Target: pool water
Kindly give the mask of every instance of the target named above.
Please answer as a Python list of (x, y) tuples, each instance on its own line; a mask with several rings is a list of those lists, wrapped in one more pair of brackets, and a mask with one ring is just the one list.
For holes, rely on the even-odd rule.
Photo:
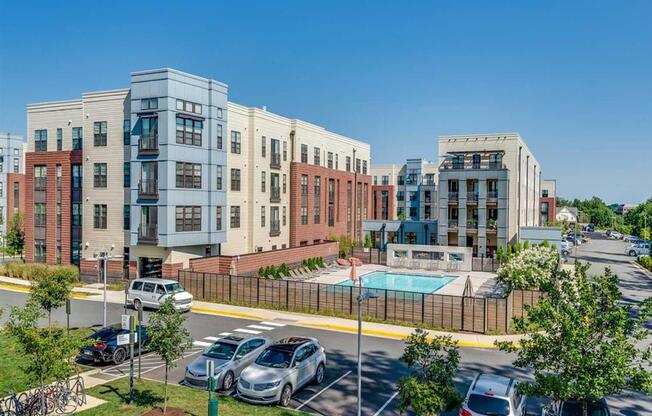
[[(382, 289), (394, 290), (423, 293), (433, 293), (455, 279), (455, 277), (416, 275), (379, 271), (366, 274), (361, 276), (363, 288)], [(348, 280), (337, 284), (341, 286), (352, 286), (354, 282)]]

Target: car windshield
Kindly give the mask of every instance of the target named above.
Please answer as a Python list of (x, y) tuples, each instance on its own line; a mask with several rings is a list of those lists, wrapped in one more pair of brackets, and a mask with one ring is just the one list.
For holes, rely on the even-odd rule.
[(273, 348), (271, 348), (266, 350), (256, 359), (255, 363), (261, 366), (267, 367), (278, 368), (288, 368), (290, 364), (292, 357), (292, 353), (288, 351), (285, 351)]
[(165, 287), (167, 291), (167, 293), (171, 294), (175, 293), (182, 292), (184, 291), (183, 287), (178, 283), (169, 283), (171, 284), (166, 284)]
[(216, 342), (206, 351), (203, 355), (216, 359), (227, 360), (231, 359), (235, 352), (237, 347), (236, 345), (228, 343)]
[[(582, 403), (571, 402), (563, 404), (561, 416), (579, 416), (583, 414), (582, 407)], [(589, 403), (588, 406), (588, 416), (609, 416), (608, 411), (604, 407), (599, 404)]]
[(121, 330), (121, 324), (115, 324), (113, 325), (102, 328), (90, 336), (90, 338), (100, 340), (109, 340), (117, 335)]
[(507, 400), (490, 396), (475, 394), (471, 394), (468, 403), (468, 407), (471, 411), (485, 415), (492, 416), (508, 416), (510, 412), (509, 407), (509, 403)]

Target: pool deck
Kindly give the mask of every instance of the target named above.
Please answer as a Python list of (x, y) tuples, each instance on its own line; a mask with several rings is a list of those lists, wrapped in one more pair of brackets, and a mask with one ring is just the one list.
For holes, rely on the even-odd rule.
[[(495, 286), (494, 279), (496, 274), (485, 272), (460, 272), (430, 271), (409, 269), (395, 268), (381, 265), (365, 264), (357, 268), (357, 274), (359, 276), (376, 271), (388, 271), (396, 273), (415, 274), (427, 276), (440, 276), (455, 277), (455, 279), (433, 293), (447, 295), (454, 295), (461, 296), (463, 293), (467, 276), (470, 276), (473, 289), (475, 296), (486, 296), (494, 291)], [(336, 284), (349, 279), (350, 273), (350, 267), (336, 270), (307, 280), (309, 282), (319, 283)], [(401, 290), (399, 287), (395, 289)]]

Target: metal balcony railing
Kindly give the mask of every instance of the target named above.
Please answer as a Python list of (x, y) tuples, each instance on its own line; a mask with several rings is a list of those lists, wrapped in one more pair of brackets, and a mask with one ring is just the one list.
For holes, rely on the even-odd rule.
[(458, 220), (456, 219), (448, 219), (448, 228), (450, 229), (454, 229), (458, 228)]
[(271, 153), (270, 164), (270, 168), (276, 169), (280, 169), (281, 167), (281, 154), (279, 153)]
[(459, 193), (457, 192), (450, 192), (449, 191), (448, 196), (449, 201), (458, 201), (459, 197)]
[(467, 202), (477, 202), (478, 200), (478, 193), (476, 192), (467, 192)]
[(139, 198), (158, 198), (158, 180), (154, 179), (145, 179), (139, 181)]
[(467, 220), (466, 227), (468, 229), (477, 230), (478, 226), (478, 224), (477, 220)]
[(280, 221), (278, 220), (271, 220), (270, 223), (270, 230), (269, 234), (271, 237), (280, 235)]
[(146, 243), (158, 243), (158, 229), (157, 224), (141, 224), (139, 228), (139, 242)]
[(141, 135), (139, 142), (139, 154), (159, 154), (158, 142), (158, 138), (157, 134), (153, 133), (148, 135)]
[(498, 192), (496, 191), (488, 191), (487, 194), (487, 198), (497, 198), (498, 196)]
[(272, 187), (270, 190), (270, 202), (275, 203), (277, 203), (281, 201), (281, 197), (280, 188), (278, 187)]

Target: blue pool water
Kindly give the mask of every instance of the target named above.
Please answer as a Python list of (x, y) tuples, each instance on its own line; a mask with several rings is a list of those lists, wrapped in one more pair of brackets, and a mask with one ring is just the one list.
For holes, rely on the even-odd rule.
[[(395, 290), (424, 293), (432, 293), (444, 286), (454, 279), (454, 277), (438, 276), (412, 275), (407, 274), (378, 271), (369, 273), (361, 276), (363, 287), (367, 288)], [(348, 280), (337, 284), (343, 286), (352, 286), (353, 282)]]

